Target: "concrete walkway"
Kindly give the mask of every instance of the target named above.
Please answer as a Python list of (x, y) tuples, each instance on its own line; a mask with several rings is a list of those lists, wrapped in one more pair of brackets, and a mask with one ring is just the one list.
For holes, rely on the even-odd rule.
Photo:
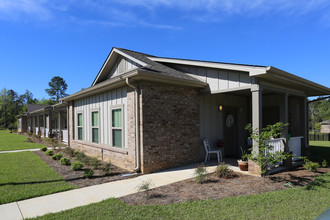
[[(192, 178), (194, 174), (194, 169), (200, 164), (193, 164), (191, 165), (177, 168), (155, 173), (143, 175), (133, 178), (111, 182), (73, 190), (25, 200), (2, 205), (0, 205), (0, 219), (13, 220), (36, 217), (37, 216), (41, 216), (48, 213), (53, 213), (98, 202), (110, 198), (116, 198), (136, 193), (137, 191), (137, 186), (146, 181), (151, 181), (151, 188), (154, 188), (169, 184), (187, 179)], [(208, 172), (212, 172), (215, 170), (216, 166), (207, 167)], [(238, 167), (229, 167), (236, 172), (241, 172)]]

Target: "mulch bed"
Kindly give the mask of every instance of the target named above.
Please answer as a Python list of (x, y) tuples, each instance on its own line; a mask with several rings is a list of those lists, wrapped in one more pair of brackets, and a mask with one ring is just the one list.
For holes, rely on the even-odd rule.
[(179, 203), (189, 201), (212, 199), (220, 199), (233, 196), (249, 195), (268, 192), (287, 188), (291, 186), (283, 185), (290, 182), (293, 187), (302, 186), (309, 184), (314, 180), (314, 177), (324, 173), (330, 172), (330, 168), (320, 168), (318, 173), (313, 173), (300, 167), (286, 172), (278, 173), (265, 178), (236, 173), (236, 177), (228, 179), (218, 178), (211, 174), (208, 176), (208, 180), (202, 184), (197, 184), (194, 178), (153, 189), (149, 191), (149, 199), (147, 196), (146, 192), (142, 192), (118, 198), (126, 203), (133, 205), (150, 204), (162, 204)]
[[(92, 178), (84, 178), (84, 170), (89, 168), (88, 166), (84, 165), (83, 169), (79, 171), (75, 171), (71, 170), (71, 166), (61, 165), (58, 160), (54, 160), (49, 156), (45, 155), (46, 152), (40, 151), (33, 152), (38, 156), (47, 164), (61, 176), (67, 182), (75, 185), (79, 187), (79, 188), (89, 186), (105, 183), (113, 181), (136, 177), (137, 175), (130, 176), (126, 177), (121, 177), (121, 174), (127, 173), (129, 172), (112, 164), (110, 173), (106, 173), (101, 170), (94, 169), (94, 174)], [(63, 152), (56, 149), (54, 153), (60, 153), (69, 158), (72, 164), (77, 158), (71, 157)]]

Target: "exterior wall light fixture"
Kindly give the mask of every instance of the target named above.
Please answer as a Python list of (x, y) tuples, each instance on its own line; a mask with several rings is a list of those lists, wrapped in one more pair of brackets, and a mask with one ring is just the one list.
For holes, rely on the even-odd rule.
[(220, 104), (218, 107), (219, 111), (221, 112), (223, 110), (223, 106)]

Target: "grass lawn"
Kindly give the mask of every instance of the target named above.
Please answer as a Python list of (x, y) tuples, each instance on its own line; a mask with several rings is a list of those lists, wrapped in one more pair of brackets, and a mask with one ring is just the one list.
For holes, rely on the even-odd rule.
[(310, 141), (309, 143), (311, 152), (312, 154), (312, 159), (318, 162), (322, 162), (325, 158), (328, 162), (329, 165), (330, 161), (330, 141)]
[(28, 149), (41, 148), (43, 145), (35, 143), (31, 143), (25, 142), (27, 139), (27, 137), (13, 133), (9, 133), (9, 130), (0, 130), (0, 151), (20, 150), (24, 149)]
[(330, 172), (315, 181), (312, 189), (308, 190), (302, 187), (249, 196), (233, 197), (213, 201), (211, 200), (165, 205), (146, 205), (134, 206), (128, 205), (116, 199), (110, 199), (97, 203), (53, 214), (49, 214), (38, 218), (39, 219), (124, 219), (313, 219), (328, 208), (330, 201)]
[(34, 197), (50, 194), (75, 188), (73, 185), (67, 183), (53, 170), (38, 157), (38, 156), (31, 152), (21, 152), (17, 153), (8, 153), (0, 154), (0, 204), (9, 203), (15, 201), (22, 200)]

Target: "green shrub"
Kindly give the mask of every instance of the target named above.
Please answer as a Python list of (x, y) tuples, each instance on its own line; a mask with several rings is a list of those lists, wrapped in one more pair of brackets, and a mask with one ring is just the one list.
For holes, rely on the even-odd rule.
[(324, 169), (325, 168), (328, 166), (327, 160), (324, 159), (321, 165)]
[(46, 155), (50, 156), (54, 154), (53, 150), (48, 150), (45, 152), (45, 156)]
[(74, 157), (75, 155), (75, 150), (74, 149), (70, 147), (66, 147), (64, 150), (64, 152), (70, 156), (70, 157)]
[(89, 160), (89, 165), (94, 169), (98, 169), (100, 167), (101, 163), (97, 158), (91, 157)]
[(76, 161), (71, 164), (71, 169), (75, 171), (82, 169), (83, 165), (84, 164), (79, 161)]
[(47, 147), (45, 146), (44, 146), (40, 148), (40, 151), (47, 151)]
[(92, 169), (86, 169), (84, 172), (84, 176), (87, 178), (91, 178), (93, 176), (94, 172)]
[(58, 153), (56, 154), (54, 154), (51, 158), (54, 160), (59, 160), (64, 156), (62, 154)]
[(61, 163), (59, 164), (66, 165), (70, 165), (70, 159), (66, 157), (62, 157), (64, 158), (61, 158), (59, 162)]
[(224, 163), (222, 163), (218, 165), (215, 172), (215, 175), (220, 178), (231, 178), (235, 175), (234, 174), (233, 170), (229, 169), (229, 165)]
[(320, 167), (319, 163), (314, 162), (310, 161), (307, 159), (305, 159), (305, 164), (303, 166), (304, 168), (313, 172), (317, 172), (318, 168)]
[(101, 170), (107, 173), (110, 173), (112, 169), (111, 166), (113, 164), (109, 163), (107, 163), (103, 164), (103, 166), (101, 168)]
[(196, 168), (194, 172), (195, 179), (196, 183), (200, 184), (204, 183), (207, 177), (207, 172), (206, 167), (202, 166), (200, 166)]
[(74, 157), (78, 158), (76, 159), (82, 162), (85, 162), (86, 161), (86, 157), (88, 157), (83, 153), (85, 152), (79, 151), (75, 151), (74, 156)]

